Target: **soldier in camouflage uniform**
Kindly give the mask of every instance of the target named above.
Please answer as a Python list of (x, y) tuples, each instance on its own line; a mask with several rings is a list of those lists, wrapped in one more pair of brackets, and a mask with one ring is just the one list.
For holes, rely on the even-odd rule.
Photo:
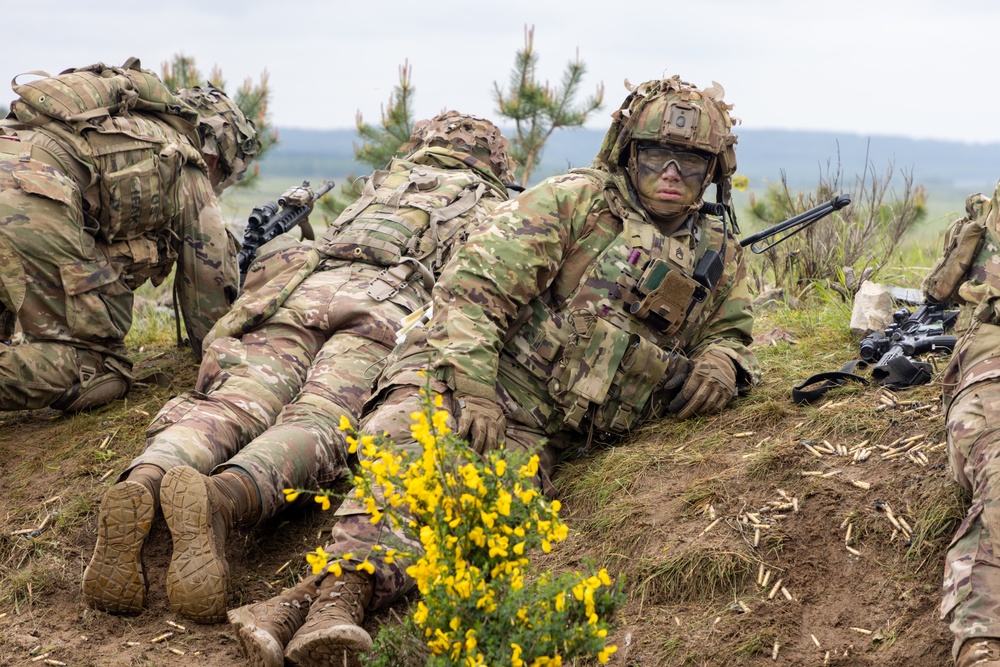
[(132, 322), (133, 291), (148, 279), (159, 285), (177, 263), (176, 291), (191, 342), (200, 357), (201, 342), (214, 322), (227, 312), (237, 295), (236, 242), (227, 231), (215, 196), (242, 174), (259, 148), (253, 125), (222, 92), (211, 87), (170, 92), (153, 73), (141, 69), (134, 57), (119, 68), (100, 64), (13, 86), (18, 96), (7, 119), (0, 120), (0, 339), (8, 340), (19, 323), (24, 342), (0, 347), (0, 410), (36, 409), (48, 406), (68, 412), (89, 408), (123, 397), (131, 387), (131, 363), (123, 342)]
[(967, 216), (952, 223), (946, 235), (945, 252), (925, 279), (924, 290), (928, 303), (957, 303), (961, 309), (955, 332), (960, 336), (943, 379), (943, 398), (946, 406), (948, 452), (952, 474), (961, 486), (972, 493), (972, 505), (947, 551), (941, 617), (950, 617), (955, 640), (953, 651), (957, 667), (1000, 667), (1000, 484), (1000, 300), (1000, 185), (991, 199), (976, 194), (967, 199)]
[(347, 469), (347, 445), (338, 425), (342, 414), (355, 422), (404, 319), (429, 302), (434, 278), (457, 243), (508, 195), (504, 184), (513, 178), (507, 140), (489, 120), (452, 111), (417, 124), (402, 157), (369, 178), (361, 195), (315, 243), (297, 242), (284, 235), (261, 248), (234, 308), (210, 332), (196, 388), (169, 401), (149, 426), (147, 447), (107, 494), (100, 509), (98, 541), (83, 583), (85, 599), (95, 607), (116, 613), (137, 613), (143, 606), (146, 583), (139, 555), (158, 504), (173, 535), (173, 554), (167, 575), (167, 592), (173, 609), (197, 622), (220, 622), (226, 619), (227, 571), (223, 546), (229, 530), (267, 520), (286, 506), (282, 488), (326, 488)]
[[(723, 206), (703, 206), (704, 191), (714, 181), (725, 203), (736, 164), (729, 109), (718, 86), (703, 91), (675, 77), (636, 86), (619, 109), (593, 166), (549, 179), (501, 206), (458, 250), (433, 290), (433, 315), (422, 337), (417, 329), (394, 352), (362, 427), (371, 434), (387, 431), (397, 444), (418, 448), (409, 431), (410, 414), (421, 409), (419, 370), (431, 367), (431, 383), (457, 421), (452, 427), (482, 453), (504, 440), (507, 448), (541, 452), (540, 484), (548, 489), (553, 466), (562, 452), (625, 435), (643, 423), (673, 413), (680, 418), (720, 411), (739, 391), (760, 382), (759, 365), (749, 349), (753, 320), (742, 252)], [(362, 504), (349, 498), (341, 505), (328, 552), (362, 554), (375, 563), (374, 576), (355, 571), (323, 578), (306, 613), (284, 595), (232, 615), (242, 634), (253, 634), (262, 644), (288, 635), (272, 632), (275, 617), (303, 624), (286, 647), (285, 656), (299, 665), (354, 664), (373, 642), (360, 625), (365, 611), (375, 610), (413, 588), (400, 561), (387, 563), (369, 549), (386, 538), (387, 526), (371, 524)]]

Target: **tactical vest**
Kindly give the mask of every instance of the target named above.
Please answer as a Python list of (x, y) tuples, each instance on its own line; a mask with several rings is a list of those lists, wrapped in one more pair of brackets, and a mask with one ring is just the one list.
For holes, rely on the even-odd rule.
[[(467, 231), (486, 218), (490, 210), (505, 198), (471, 169), (445, 169), (395, 159), (386, 170), (375, 171), (368, 180), (360, 197), (334, 221), (317, 245), (321, 253), (334, 258), (366, 262), (377, 266), (392, 267), (409, 264), (405, 272), (408, 276), (414, 268), (426, 276), (439, 273), (454, 247), (467, 236)], [(491, 206), (478, 206), (482, 199), (492, 200)]]
[(100, 65), (67, 71), (51, 77), (41, 72), (31, 72), (47, 78), (18, 85), (16, 76), (11, 86), (19, 97), (10, 107), (19, 122), (48, 133), (66, 146), (91, 172), (91, 182), (80, 184), (86, 204), (86, 215), (96, 221), (97, 235), (107, 243), (127, 241), (164, 228), (178, 212), (180, 203), (177, 186), (182, 166), (189, 162), (205, 169), (196, 128), (198, 113), (179, 101), (155, 76), (140, 69), (138, 60), (130, 59), (122, 69)]
[(564, 426), (579, 430), (587, 417), (597, 432), (624, 433), (634, 427), (646, 412), (655, 388), (669, 376), (668, 371), (680, 361), (675, 351), (683, 349), (694, 332), (682, 329), (685, 323), (697, 322), (712, 291), (691, 278), (698, 260), (710, 250), (725, 251), (725, 233), (722, 221), (702, 216), (694, 228), (695, 235), (685, 238), (667, 237), (634, 211), (613, 201), (615, 191), (608, 191), (610, 207), (623, 222), (623, 232), (592, 261), (582, 282), (561, 307), (553, 308), (543, 297), (534, 300), (522, 326), (508, 339), (500, 356), (500, 375), (512, 383), (541, 383), (558, 406), (558, 412), (543, 404), (528, 411), (552, 433)]

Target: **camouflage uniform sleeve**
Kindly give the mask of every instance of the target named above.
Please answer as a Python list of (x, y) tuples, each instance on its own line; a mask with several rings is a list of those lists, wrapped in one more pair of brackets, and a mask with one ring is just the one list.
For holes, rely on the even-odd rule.
[(601, 191), (596, 183), (583, 175), (565, 175), (551, 178), (496, 208), (491, 216), (456, 250), (433, 291), (434, 315), (427, 328), (428, 343), (438, 354), (435, 366), (438, 377), (461, 393), (495, 399), (498, 359), (505, 333), (526, 305), (545, 291), (558, 273), (567, 250), (580, 234)]
[(731, 358), (737, 369), (737, 381), (740, 388), (746, 388), (760, 384), (762, 374), (757, 358), (749, 348), (753, 338), (753, 316), (744, 251), (735, 238), (730, 234), (727, 243), (725, 270), (716, 287), (707, 310), (710, 314), (687, 345), (688, 356), (694, 357), (711, 347)]
[(235, 299), (238, 290), (239, 278), (236, 256), (237, 241), (227, 229), (208, 177), (196, 167), (186, 167), (182, 169), (179, 186), (181, 190), (181, 209), (176, 227), (180, 240), (178, 267), (176, 275), (178, 299), (188, 335), (197, 356), (202, 355), (202, 342), (214, 323), (227, 312)]

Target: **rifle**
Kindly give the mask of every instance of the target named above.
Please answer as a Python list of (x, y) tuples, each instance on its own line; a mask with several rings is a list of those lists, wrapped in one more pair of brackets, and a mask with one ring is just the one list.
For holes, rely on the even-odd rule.
[(329, 180), (313, 194), (308, 181), (303, 181), (302, 186), (294, 187), (284, 193), (277, 202), (269, 201), (252, 209), (244, 234), (242, 248), (238, 255), (238, 260), (240, 271), (240, 287), (244, 283), (247, 272), (261, 246), (280, 235), (305, 222), (312, 211), (314, 204), (334, 186), (334, 182)]
[(860, 344), (860, 356), (867, 362), (878, 361), (872, 368), (872, 378), (879, 384), (901, 387), (925, 383), (930, 379), (931, 367), (929, 363), (913, 361), (912, 357), (929, 351), (942, 350), (953, 351), (957, 337), (944, 332), (952, 328), (958, 315), (958, 310), (946, 311), (943, 305), (920, 305), (911, 315), (910, 309), (902, 308), (893, 313), (894, 323), (887, 328), (884, 333), (875, 332), (865, 337)]
[(905, 307), (893, 312), (894, 323), (885, 329), (885, 333), (875, 332), (861, 340), (859, 352), (862, 360), (853, 360), (839, 370), (814, 374), (792, 389), (792, 398), (795, 403), (806, 403), (817, 399), (831, 389), (851, 380), (868, 386), (869, 379), (854, 373), (856, 366), (878, 360), (872, 368), (872, 378), (877, 384), (898, 388), (926, 383), (931, 377), (931, 363), (913, 361), (912, 357), (929, 351), (942, 350), (953, 351), (956, 344), (956, 336), (943, 333), (953, 327), (958, 315), (958, 310), (945, 311), (942, 305), (926, 305), (919, 306), (913, 313)]
[[(749, 246), (755, 254), (761, 254), (829, 214), (846, 206), (852, 202), (849, 195), (842, 194), (835, 197), (828, 202), (821, 204), (791, 218), (752, 235), (740, 241), (741, 248)], [(786, 230), (790, 230), (784, 236), (762, 248), (755, 247), (758, 242), (765, 241)]]

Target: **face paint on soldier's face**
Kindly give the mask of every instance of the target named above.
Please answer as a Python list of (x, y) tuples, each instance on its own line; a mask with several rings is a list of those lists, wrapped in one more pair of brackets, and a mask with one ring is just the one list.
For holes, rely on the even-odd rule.
[(675, 161), (669, 162), (664, 170), (652, 170), (639, 159), (638, 164), (638, 173), (634, 184), (639, 194), (644, 198), (649, 200), (686, 205), (692, 204), (701, 194), (701, 185), (704, 174), (700, 176), (683, 177)]

